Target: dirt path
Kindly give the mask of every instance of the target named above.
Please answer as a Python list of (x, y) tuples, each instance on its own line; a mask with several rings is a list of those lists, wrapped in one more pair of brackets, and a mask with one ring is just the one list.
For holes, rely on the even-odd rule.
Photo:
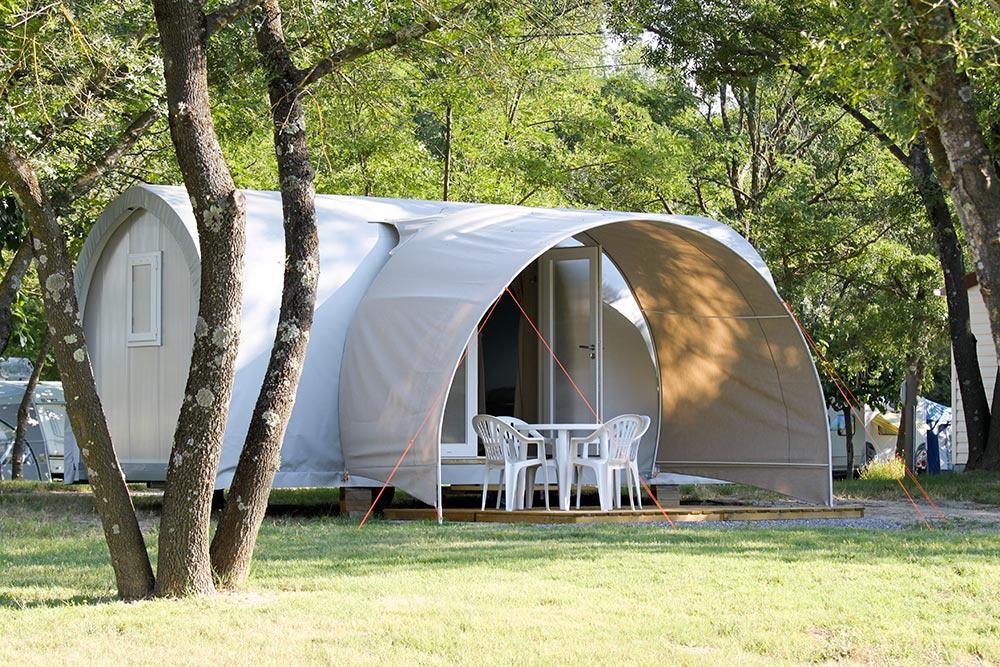
[[(920, 510), (932, 521), (942, 519), (966, 521), (985, 524), (1000, 529), (1000, 507), (954, 501), (934, 500), (939, 512), (922, 501), (918, 503)], [(908, 500), (859, 500), (851, 498), (838, 498), (839, 503), (861, 503), (865, 508), (865, 518), (879, 519), (902, 523), (920, 522), (920, 517)]]

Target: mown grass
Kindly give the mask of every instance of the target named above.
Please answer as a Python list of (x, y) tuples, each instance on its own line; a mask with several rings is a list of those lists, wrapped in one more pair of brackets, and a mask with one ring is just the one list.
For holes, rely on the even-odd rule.
[[(556, 527), (373, 522), (360, 531), (354, 523), (330, 517), (268, 519), (264, 525), (251, 580), (243, 592), (206, 599), (123, 603), (113, 600), (112, 578), (101, 533), (85, 503), (53, 503), (53, 494), (0, 494), (0, 627), (4, 627), (0, 664), (111, 663), (119, 664), (420, 663), (583, 663), (779, 664), (818, 661), (933, 663), (1000, 662), (1000, 533), (979, 530), (937, 529), (882, 532), (840, 528), (668, 528), (652, 525)], [(147, 532), (150, 545), (156, 541), (155, 526)]]

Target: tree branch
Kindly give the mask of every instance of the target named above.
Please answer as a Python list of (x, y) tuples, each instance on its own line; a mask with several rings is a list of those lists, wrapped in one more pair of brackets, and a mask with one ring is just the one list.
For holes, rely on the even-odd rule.
[(237, 0), (227, 5), (221, 7), (206, 16), (206, 32), (209, 37), (226, 27), (233, 22), (248, 14), (260, 4), (262, 0)]
[(313, 66), (298, 72), (301, 87), (303, 88), (319, 80), (344, 64), (354, 61), (371, 53), (416, 40), (441, 28), (446, 18), (455, 18), (470, 10), (469, 2), (462, 2), (449, 10), (441, 17), (435, 17), (415, 22), (401, 28), (384, 32), (376, 35), (366, 42), (347, 46), (316, 62)]
[[(835, 92), (827, 90), (825, 94), (843, 110), (860, 124), (864, 129), (877, 138), (890, 153), (907, 168), (909, 168), (909, 159), (906, 153), (881, 127), (865, 114), (861, 109), (850, 103), (842, 96)], [(809, 79), (809, 71), (803, 66), (792, 63), (787, 66), (804, 78)]]
[(52, 199), (54, 205), (57, 210), (71, 203), (89, 191), (109, 170), (113, 169), (117, 163), (141, 138), (146, 131), (160, 116), (155, 106), (150, 106), (137, 116), (128, 127), (123, 130), (104, 154), (79, 175), (73, 183), (66, 188), (55, 193)]
[(885, 131), (858, 108), (841, 99), (836, 100), (842, 109), (859, 123), (864, 129), (877, 138), (892, 155), (906, 167), (909, 167), (909, 158), (905, 151), (894, 141), (887, 135)]

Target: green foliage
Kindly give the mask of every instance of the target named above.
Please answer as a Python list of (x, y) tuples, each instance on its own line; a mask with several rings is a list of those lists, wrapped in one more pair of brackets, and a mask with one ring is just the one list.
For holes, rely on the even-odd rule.
[(882, 405), (897, 401), (899, 384), (910, 366), (925, 367), (923, 391), (947, 396), (948, 343), (945, 337), (945, 302), (933, 296), (943, 281), (920, 204), (907, 171), (840, 107), (844, 101), (858, 105), (906, 146), (913, 133), (913, 106), (907, 95), (900, 93), (890, 60), (871, 49), (884, 38), (860, 32), (867, 15), (852, 5), (822, 2), (789, 3), (782, 0), (675, 2), (652, 0), (621, 0), (611, 4), (611, 24), (625, 39), (642, 40), (647, 60), (655, 66), (668, 65), (687, 73), (700, 100), (701, 125), (690, 136), (699, 165), (688, 170), (697, 202), (705, 214), (726, 221), (744, 234), (763, 254), (781, 291), (818, 342), (830, 366), (818, 359), (828, 399), (832, 406), (844, 407), (831, 377), (838, 374), (860, 401)]
[[(668, 212), (716, 217), (740, 231), (762, 252), (779, 286), (854, 392), (875, 403), (892, 402), (914, 349), (927, 351), (927, 391), (947, 395), (947, 343), (943, 335), (943, 301), (932, 296), (940, 282), (908, 175), (830, 101), (830, 91), (867, 105), (906, 137), (905, 108), (890, 108), (898, 77), (882, 59), (855, 57), (881, 38), (864, 33), (848, 7), (836, 3), (777, 0), (685, 2), (618, 0), (607, 5), (563, 0), (545, 3), (476, 3), (474, 10), (425, 40), (351, 61), (311, 89), (305, 104), (319, 192), (439, 199), (444, 191), (445, 111), (451, 112), (449, 196), (456, 200)], [(0, 76), (9, 105), (0, 112), (0, 132), (28, 151), (35, 150), (66, 104), (78, 99), (95, 67), (111, 66), (110, 74), (68, 129), (57, 133), (34, 156), (45, 175), (64, 183), (103, 147), (111, 133), (161, 92), (159, 59), (147, 3), (89, 3), (0, 5), (17, 29), (0, 35)], [(267, 99), (267, 74), (260, 66), (251, 22), (244, 19), (212, 38), (210, 69), (215, 122), (235, 179), (242, 188), (278, 188)], [(282, 2), (286, 31), (299, 66), (446, 7), (451, 3), (291, 2)], [(160, 125), (122, 171), (68, 215), (65, 224), (74, 253), (103, 205), (136, 176), (155, 182), (181, 182), (166, 134)], [(43, 325), (33, 275), (18, 307), (17, 352), (29, 356)], [(980, 26), (967, 62), (981, 62), (993, 18), (975, 4), (962, 25)], [(608, 42), (606, 28), (624, 38), (624, 46)], [(986, 81), (996, 73), (979, 67), (975, 75)], [(8, 247), (18, 235), (7, 225)]]
[(7, 193), (0, 196), (0, 254), (5, 250), (16, 251), (23, 239), (26, 232), (26, 225), (20, 210), (12, 194)]

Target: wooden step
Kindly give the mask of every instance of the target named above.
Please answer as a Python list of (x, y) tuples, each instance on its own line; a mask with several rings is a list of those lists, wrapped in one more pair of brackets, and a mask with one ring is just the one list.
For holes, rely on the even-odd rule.
[[(656, 507), (633, 511), (625, 508), (604, 513), (595, 507), (567, 511), (534, 509), (509, 512), (493, 509), (444, 509), (444, 519), (448, 521), (467, 522), (554, 524), (619, 523), (665, 522), (663, 514)], [(675, 522), (745, 521), (823, 519), (849, 519), (864, 518), (864, 507), (859, 505), (840, 505), (833, 507), (811, 506), (710, 506), (685, 506), (665, 508), (667, 515)], [(432, 508), (387, 508), (382, 515), (389, 520), (437, 520), (436, 511)]]

